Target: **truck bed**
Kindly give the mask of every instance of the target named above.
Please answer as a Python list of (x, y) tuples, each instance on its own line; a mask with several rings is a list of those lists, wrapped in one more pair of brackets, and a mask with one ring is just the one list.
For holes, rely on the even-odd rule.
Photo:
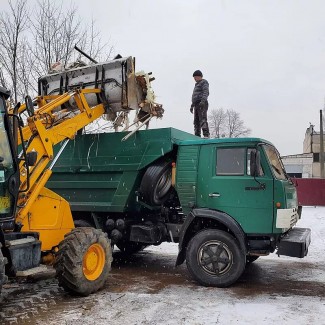
[(174, 145), (183, 140), (199, 139), (194, 135), (172, 128), (140, 130), (125, 141), (121, 141), (127, 132), (108, 133), (81, 135), (77, 135), (75, 139), (70, 141), (53, 168), (53, 174), (46, 186), (63, 197), (70, 203), (72, 211), (113, 212), (124, 212), (133, 210), (136, 202), (136, 190), (139, 185), (144, 169), (154, 161), (176, 149)]

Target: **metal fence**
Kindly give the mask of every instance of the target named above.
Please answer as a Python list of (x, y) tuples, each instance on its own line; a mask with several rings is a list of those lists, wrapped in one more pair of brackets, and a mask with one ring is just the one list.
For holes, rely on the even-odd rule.
[(325, 206), (325, 179), (307, 178), (291, 178), (296, 185), (297, 192), (299, 205), (312, 206)]

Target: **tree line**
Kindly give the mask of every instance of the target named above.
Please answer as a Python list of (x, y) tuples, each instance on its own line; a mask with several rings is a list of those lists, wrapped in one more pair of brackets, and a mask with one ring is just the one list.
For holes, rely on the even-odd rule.
[(44, 0), (39, 0), (34, 7), (28, 7), (28, 0), (8, 0), (9, 10), (0, 12), (0, 85), (11, 90), (13, 103), (21, 100), (27, 95), (34, 96), (37, 92), (37, 84), (38, 78), (47, 74), (54, 63), (60, 62), (65, 68), (69, 62), (80, 60), (80, 54), (73, 49), (76, 44), (93, 58), (99, 61), (106, 61), (112, 55), (113, 47), (103, 40), (101, 34), (96, 28), (96, 23), (94, 18), (87, 22), (79, 15), (77, 7), (72, 4), (67, 9), (63, 7), (63, 3), (58, 1)]

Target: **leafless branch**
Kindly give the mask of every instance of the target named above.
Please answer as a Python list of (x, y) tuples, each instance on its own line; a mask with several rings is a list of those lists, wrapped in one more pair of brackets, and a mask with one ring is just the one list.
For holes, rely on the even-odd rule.
[(240, 113), (234, 110), (230, 109), (224, 111), (223, 107), (218, 109), (213, 109), (209, 115), (209, 125), (211, 136), (218, 138), (223, 137), (236, 138), (246, 136), (250, 134), (251, 130), (244, 125), (244, 121), (240, 117)]
[(46, 75), (54, 63), (60, 62), (65, 68), (80, 55), (74, 49), (74, 45), (78, 44), (83, 50), (99, 61), (102, 59), (107, 60), (114, 48), (102, 40), (101, 33), (96, 27), (95, 20), (91, 19), (90, 23), (84, 28), (76, 5), (72, 3), (69, 7), (62, 1), (38, 0), (37, 9), (29, 13), (27, 6), (27, 0), (8, 0), (9, 6), (9, 11), (0, 13), (0, 83), (11, 89), (14, 101), (17, 102), (18, 98), (24, 98), (26, 94), (37, 95), (37, 84), (39, 77)]
[(10, 79), (11, 87), (13, 91), (13, 98), (15, 102), (17, 102), (18, 94), (18, 76), (19, 72), (18, 69), (21, 58), (21, 48), (20, 44), (23, 32), (28, 26), (28, 17), (27, 0), (18, 0), (15, 4), (10, 0), (8, 1), (10, 9), (9, 12), (2, 12), (0, 15), (0, 59), (2, 64), (2, 68), (5, 72), (7, 77)]

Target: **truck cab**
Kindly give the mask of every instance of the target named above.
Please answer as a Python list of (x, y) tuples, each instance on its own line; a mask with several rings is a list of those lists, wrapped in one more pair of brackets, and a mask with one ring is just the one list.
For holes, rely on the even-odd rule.
[[(294, 185), (286, 174), (279, 155), (275, 147), (261, 139), (223, 139), (221, 140), (210, 140), (209, 143), (194, 145), (185, 144), (180, 145), (177, 163), (177, 187), (182, 205), (188, 212), (190, 206), (210, 209), (224, 212), (233, 217), (241, 226), (246, 234), (265, 234), (282, 233), (282, 229), (287, 229), (294, 225), (300, 217), (298, 213), (297, 198)], [(189, 198), (185, 193), (190, 186), (193, 195)], [(183, 178), (183, 173), (188, 173), (188, 179)], [(257, 165), (252, 172), (252, 164)], [(197, 151), (191, 154), (189, 151)], [(186, 169), (185, 163), (189, 164)], [(191, 170), (190, 174), (187, 169)]]
[[(248, 264), (259, 257), (273, 252), (278, 248), (278, 254), (302, 258), (307, 254), (310, 238), (310, 230), (302, 228), (292, 228), (301, 217), (301, 208), (298, 203), (295, 186), (287, 175), (278, 152), (270, 142), (256, 138), (242, 138), (240, 139), (222, 139), (191, 141), (184, 141), (180, 143), (177, 159), (177, 174), (176, 185), (181, 204), (188, 215), (180, 234), (180, 252), (177, 263), (178, 265), (186, 258), (191, 273), (200, 282), (207, 285), (214, 283), (222, 286), (229, 281), (221, 282), (219, 277), (215, 275), (220, 272), (219, 267), (223, 270), (237, 264), (238, 273), (242, 272), (245, 266), (244, 255)], [(229, 248), (235, 246), (232, 240), (236, 239), (238, 254), (237, 263), (235, 259), (235, 253)], [(227, 243), (218, 238), (223, 235), (230, 236)], [(210, 268), (206, 267), (207, 262)]]

